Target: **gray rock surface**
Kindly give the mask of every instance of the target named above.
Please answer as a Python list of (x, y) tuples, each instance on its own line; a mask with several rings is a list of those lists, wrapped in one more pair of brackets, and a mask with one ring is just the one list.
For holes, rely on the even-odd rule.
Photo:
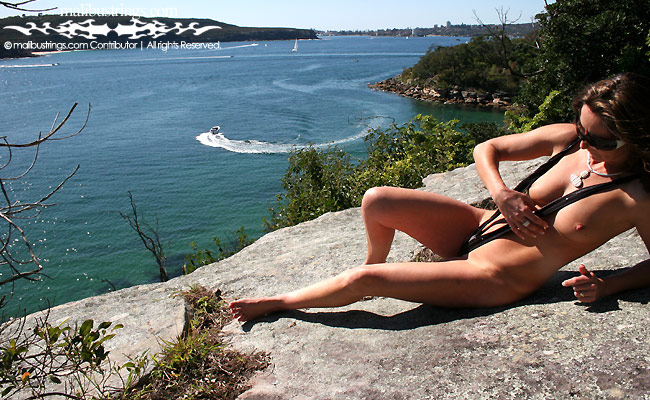
[[(242, 399), (568, 399), (650, 399), (650, 318), (647, 305), (650, 289), (637, 290), (587, 306), (576, 304), (570, 290), (562, 287), (559, 282), (574, 275), (581, 261), (603, 275), (649, 257), (637, 233), (629, 231), (560, 271), (544, 286), (529, 298), (508, 307), (485, 309), (446, 309), (380, 297), (338, 309), (313, 309), (281, 313), (250, 323), (233, 322), (225, 329), (232, 347), (244, 351), (262, 351), (270, 354), (272, 366), (254, 377), (252, 389), (242, 395)], [(135, 354), (144, 350), (157, 352), (159, 340), (172, 338), (182, 330), (183, 303), (172, 294), (195, 283), (223, 291), (227, 299), (268, 295), (300, 288), (362, 263), (366, 248), (364, 230), (359, 209), (350, 209), (265, 235), (251, 246), (229, 258), (163, 284), (139, 286), (53, 308), (51, 316), (56, 320), (69, 317), (70, 322), (92, 316), (96, 321), (115, 320), (126, 325), (112, 346), (113, 353)], [(436, 191), (472, 203), (488, 197), (472, 166), (425, 178), (423, 190)], [(389, 259), (407, 261), (418, 248), (418, 243), (399, 233)], [(527, 174), (535, 163), (508, 163), (501, 171), (510, 186)]]

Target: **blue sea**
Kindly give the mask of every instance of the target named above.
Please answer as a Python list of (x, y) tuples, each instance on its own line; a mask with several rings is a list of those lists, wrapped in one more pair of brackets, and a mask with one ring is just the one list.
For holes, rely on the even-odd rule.
[[(416, 63), (431, 46), (449, 46), (466, 42), (469, 38), (324, 37), (320, 40), (300, 41), (297, 52), (292, 52), (294, 41), (222, 43), (220, 50), (152, 49), (85, 51), (59, 53), (31, 59), (0, 60), (2, 134), (11, 143), (28, 142), (49, 131), (57, 114), (60, 123), (75, 102), (78, 106), (61, 131), (61, 135), (74, 134), (89, 119), (81, 135), (41, 145), (36, 166), (21, 180), (7, 181), (32, 163), (33, 150), (15, 151), (9, 167), (0, 172), (12, 200), (34, 201), (46, 194), (80, 165), (79, 171), (46, 203), (53, 204), (36, 217), (19, 221), (43, 262), (45, 275), (40, 282), (22, 282), (0, 288), (12, 300), (2, 311), (14, 315), (134, 285), (158, 281), (158, 266), (120, 214), (130, 212), (128, 192), (132, 193), (140, 213), (152, 226), (157, 224), (172, 276), (180, 275), (184, 254), (191, 252), (190, 241), (200, 248), (212, 247), (214, 235), (226, 239), (242, 226), (253, 239), (263, 234), (263, 218), (274, 203), (291, 149), (311, 144), (324, 147), (334, 144), (361, 158), (366, 153), (363, 138), (369, 127), (404, 123), (419, 113), (433, 114), (438, 120), (503, 121), (501, 112), (425, 103), (369, 89), (367, 85), (396, 75)], [(217, 136), (207, 133), (216, 124), (222, 128)], [(9, 153), (1, 153), (0, 164), (7, 162)]]

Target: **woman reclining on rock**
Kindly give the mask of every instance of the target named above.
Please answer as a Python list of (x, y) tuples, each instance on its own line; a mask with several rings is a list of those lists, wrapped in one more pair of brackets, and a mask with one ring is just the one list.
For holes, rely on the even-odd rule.
[[(238, 300), (229, 304), (234, 316), (244, 321), (282, 310), (344, 306), (368, 296), (379, 296), (449, 307), (494, 307), (513, 303), (533, 293), (564, 265), (594, 250), (615, 236), (634, 227), (648, 247), (650, 239), (650, 79), (637, 74), (626, 73), (588, 86), (574, 100), (575, 123), (553, 124), (526, 133), (499, 137), (480, 144), (474, 150), (477, 171), (504, 218), (480, 227), (496, 212), (473, 207), (442, 195), (415, 190), (387, 187), (369, 189), (362, 200), (362, 212), (367, 234), (368, 249), (365, 264), (324, 281), (289, 293), (268, 297)], [(563, 282), (563, 286), (572, 287), (578, 300), (588, 303), (621, 291), (650, 285), (650, 260), (646, 260), (618, 274), (602, 279), (582, 265), (578, 276)], [(405, 232), (448, 261), (441, 262), (385, 263), (396, 229)], [(528, 194), (507, 188), (498, 172), (499, 161), (526, 160), (555, 154), (547, 172), (541, 171), (518, 188)]]

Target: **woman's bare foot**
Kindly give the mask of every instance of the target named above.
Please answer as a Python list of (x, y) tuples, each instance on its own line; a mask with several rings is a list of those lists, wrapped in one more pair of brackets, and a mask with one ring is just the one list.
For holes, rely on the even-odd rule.
[(258, 298), (256, 299), (242, 299), (231, 302), (229, 305), (234, 318), (240, 321), (249, 321), (277, 311), (283, 310), (282, 301), (274, 298)]

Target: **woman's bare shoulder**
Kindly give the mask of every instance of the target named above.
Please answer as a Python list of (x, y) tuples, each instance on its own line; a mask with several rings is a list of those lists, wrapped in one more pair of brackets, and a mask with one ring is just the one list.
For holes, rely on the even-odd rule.
[[(635, 227), (638, 233), (642, 238), (650, 250), (650, 193), (643, 186), (639, 179), (636, 179), (624, 185), (620, 188), (625, 197), (625, 208), (627, 217), (632, 225)], [(619, 209), (619, 213), (623, 210)]]

